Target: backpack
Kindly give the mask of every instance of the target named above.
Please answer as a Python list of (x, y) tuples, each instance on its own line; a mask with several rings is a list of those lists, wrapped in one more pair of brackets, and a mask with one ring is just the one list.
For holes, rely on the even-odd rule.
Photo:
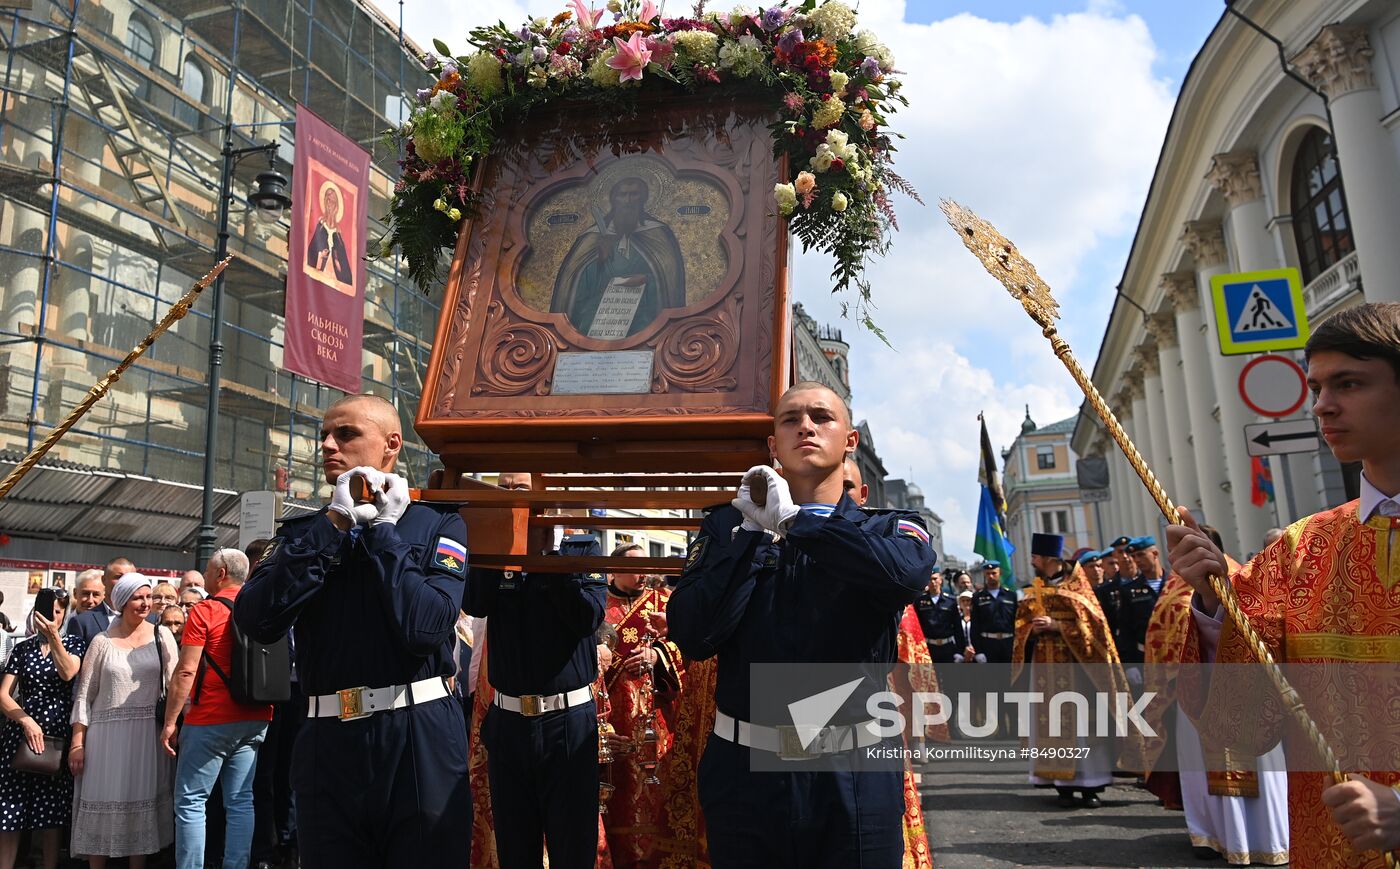
[[(211, 599), (227, 607), (231, 613), (227, 625), (232, 632), (233, 644), (230, 672), (226, 674), (208, 653), (206, 648), (201, 661), (209, 666), (226, 685), (233, 700), (244, 705), (259, 705), (288, 701), (291, 696), (291, 667), (288, 640), (285, 636), (270, 644), (258, 643), (240, 630), (232, 616), (234, 605), (229, 599), (216, 597)], [(195, 687), (194, 696), (197, 703), (205, 669), (201, 667)]]

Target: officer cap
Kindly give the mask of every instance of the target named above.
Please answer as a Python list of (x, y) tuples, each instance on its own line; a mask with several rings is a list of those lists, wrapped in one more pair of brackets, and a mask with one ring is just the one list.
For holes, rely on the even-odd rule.
[(1081, 554), (1077, 562), (1081, 565), (1085, 565), (1102, 560), (1103, 553), (1095, 550), (1088, 550)]
[(1110, 547), (1115, 548), (1122, 546), (1128, 546), (1132, 541), (1132, 539), (1126, 535), (1122, 535), (1111, 542)]

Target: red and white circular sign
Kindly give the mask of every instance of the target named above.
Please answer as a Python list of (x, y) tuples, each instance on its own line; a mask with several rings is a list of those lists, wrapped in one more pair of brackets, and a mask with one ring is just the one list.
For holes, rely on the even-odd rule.
[(1239, 391), (1244, 402), (1253, 411), (1262, 416), (1281, 418), (1293, 414), (1303, 406), (1308, 393), (1305, 372), (1296, 362), (1285, 356), (1274, 354), (1265, 354), (1250, 361), (1242, 370), (1239, 379)]

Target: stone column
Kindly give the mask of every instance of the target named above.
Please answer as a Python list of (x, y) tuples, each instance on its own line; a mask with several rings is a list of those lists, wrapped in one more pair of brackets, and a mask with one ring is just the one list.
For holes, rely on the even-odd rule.
[[(1278, 267), (1282, 264), (1272, 237), (1267, 230), (1269, 215), (1264, 203), (1256, 155), (1250, 150), (1216, 155), (1207, 179), (1224, 194), (1228, 206), (1227, 225), (1238, 271), (1248, 271)], [(1248, 409), (1239, 395), (1238, 377), (1251, 355), (1219, 357), (1217, 388), (1221, 411), (1220, 417), (1227, 459), (1231, 471), (1232, 499), (1236, 514), (1242, 554), (1261, 548), (1264, 533), (1278, 522), (1276, 506), (1255, 507), (1249, 498), (1252, 488), (1251, 465), (1243, 432), (1244, 425), (1265, 420)], [(1276, 491), (1283, 474), (1274, 473)]]
[(1193, 487), (1178, 476), (1178, 484), (1185, 486), (1184, 492), (1194, 491), (1199, 508), (1206, 522), (1215, 526), (1226, 541), (1238, 540), (1238, 533), (1229, 496), (1220, 486), (1228, 477), (1220, 427), (1214, 415), (1214, 389), (1211, 372), (1211, 355), (1219, 351), (1208, 343), (1196, 275), (1189, 271), (1162, 275), (1162, 285), (1167, 299), (1175, 311), (1175, 321), (1186, 413), (1183, 423), (1186, 448), (1190, 453), (1197, 479)]
[[(1149, 466), (1160, 483), (1169, 494), (1175, 489), (1173, 467), (1166, 425), (1167, 414), (1162, 386), (1158, 349), (1154, 341), (1147, 340), (1137, 348), (1136, 355), (1143, 377), (1144, 408), (1146, 412), (1147, 430), (1144, 438), (1148, 446)], [(1149, 532), (1155, 536), (1160, 512), (1154, 500), (1144, 485)]]
[[(1133, 442), (1151, 465), (1152, 461), (1151, 444), (1149, 437), (1151, 422), (1148, 416), (1143, 373), (1136, 365), (1124, 377), (1129, 401), (1131, 402), (1133, 427), (1128, 431)], [(1132, 497), (1134, 526), (1133, 535), (1146, 535), (1154, 525), (1151, 521), (1151, 515), (1148, 511), (1149, 499), (1145, 488), (1129, 466), (1129, 473), (1134, 477), (1130, 481), (1130, 486), (1133, 491)]]
[(1400, 226), (1400, 163), (1391, 138), (1379, 120), (1385, 114), (1372, 63), (1374, 54), (1364, 27), (1330, 25), (1323, 28), (1310, 44), (1292, 60), (1293, 65), (1329, 98), (1334, 136), (1366, 301), (1400, 301), (1400, 244), (1396, 243), (1396, 227)]
[(1201, 510), (1197, 465), (1189, 443), (1190, 421), (1187, 405), (1185, 377), (1182, 370), (1182, 355), (1179, 343), (1175, 316), (1171, 312), (1155, 314), (1148, 322), (1148, 328), (1155, 338), (1158, 351), (1158, 363), (1165, 408), (1164, 426), (1171, 467), (1171, 483), (1168, 493), (1177, 504), (1184, 505), (1197, 512)]
[(1253, 515), (1265, 512), (1253, 506), (1249, 501), (1251, 464), (1245, 445), (1243, 426), (1254, 419), (1245, 414), (1246, 409), (1238, 395), (1238, 377), (1245, 360), (1241, 357), (1220, 355), (1217, 327), (1211, 304), (1210, 279), (1229, 270), (1224, 237), (1219, 222), (1188, 222), (1183, 241), (1196, 260), (1198, 289), (1203, 301), (1204, 319), (1207, 325), (1207, 358), (1210, 368), (1214, 403), (1213, 414), (1219, 423), (1226, 473), (1224, 484), (1229, 497), (1237, 537), (1225, 540), (1229, 551), (1242, 553), (1258, 549), (1257, 540), (1271, 524), (1270, 518)]

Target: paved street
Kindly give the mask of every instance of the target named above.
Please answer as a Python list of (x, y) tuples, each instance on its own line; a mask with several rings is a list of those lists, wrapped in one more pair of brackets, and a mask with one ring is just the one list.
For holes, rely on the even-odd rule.
[(1057, 806), (1053, 789), (1037, 789), (1026, 783), (1025, 761), (996, 763), (996, 772), (974, 766), (939, 763), (925, 768), (921, 788), (930, 844), (939, 869), (984, 869), (988, 867), (1170, 867), (1178, 869), (1224, 866), (1223, 862), (1194, 860), (1189, 846), (1182, 813), (1164, 811), (1148, 793), (1122, 778), (1102, 794), (1102, 808), (1065, 810)]

